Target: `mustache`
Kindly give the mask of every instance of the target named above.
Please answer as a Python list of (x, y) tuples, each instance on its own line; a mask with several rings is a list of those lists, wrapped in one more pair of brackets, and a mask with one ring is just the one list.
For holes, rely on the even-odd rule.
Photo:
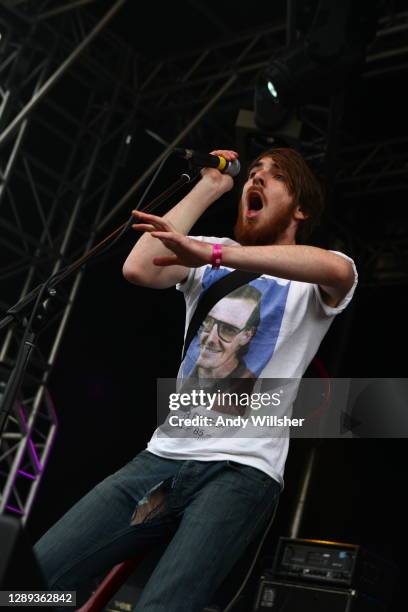
[(234, 228), (234, 238), (243, 246), (262, 246), (274, 244), (282, 233), (287, 229), (291, 221), (292, 211), (283, 212), (280, 216), (275, 216), (275, 220), (268, 220), (267, 217), (259, 223), (254, 224), (246, 220), (244, 214), (244, 205), (242, 197), (238, 209), (238, 216)]

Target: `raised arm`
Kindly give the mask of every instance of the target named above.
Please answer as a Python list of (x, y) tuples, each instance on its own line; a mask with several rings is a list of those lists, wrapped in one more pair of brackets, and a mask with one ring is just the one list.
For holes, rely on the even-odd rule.
[(248, 247), (225, 247), (223, 257), (225, 265), (234, 268), (263, 273), (287, 279), (314, 283), (319, 285), (324, 301), (330, 306), (335, 307), (344, 297), (352, 286), (354, 281), (354, 273), (351, 263), (343, 257), (332, 252), (317, 247), (302, 245), (274, 245), (270, 246)]
[[(330, 306), (336, 306), (348, 292), (354, 281), (354, 273), (351, 263), (343, 257), (327, 250), (312, 246), (296, 245), (269, 245), (265, 246), (223, 246), (222, 261), (227, 267), (266, 274), (290, 280), (314, 283), (319, 285), (325, 302)], [(176, 232), (153, 231), (151, 236), (165, 242), (172, 249), (172, 255), (158, 258), (157, 265), (166, 266), (173, 266), (177, 264), (182, 264), (188, 267), (197, 267), (211, 263), (212, 255), (212, 245), (198, 241), (190, 241)]]
[[(149, 232), (153, 230), (168, 232), (176, 232), (185, 236), (209, 206), (214, 202), (224, 193), (231, 189), (233, 185), (233, 178), (214, 169), (204, 169), (202, 173), (202, 178), (187, 195), (164, 216), (160, 217), (135, 211), (133, 213), (137, 222), (132, 228), (145, 231), (132, 250), (126, 260), (123, 267), (123, 274), (128, 281), (138, 285), (153, 288), (168, 288), (185, 279), (188, 274), (188, 267), (181, 265), (162, 267), (155, 264), (156, 258), (172, 255), (172, 251), (167, 248), (164, 243), (152, 237)], [(235, 159), (238, 155), (234, 152), (222, 152), (227, 159)]]

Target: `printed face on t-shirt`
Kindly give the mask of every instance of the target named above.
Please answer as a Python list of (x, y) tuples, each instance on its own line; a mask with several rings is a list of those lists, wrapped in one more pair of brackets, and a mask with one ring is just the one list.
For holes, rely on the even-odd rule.
[(199, 373), (204, 377), (225, 377), (239, 365), (239, 350), (249, 342), (254, 334), (254, 328), (247, 328), (247, 324), (257, 304), (254, 300), (246, 298), (230, 298), (226, 297), (215, 305), (205, 319), (200, 329), (199, 341), (200, 345), (200, 352), (196, 363), (198, 367), (204, 371)]
[[(239, 288), (218, 302), (209, 312), (209, 316), (226, 324), (220, 328), (216, 321), (210, 319), (205, 326), (201, 326), (191, 342), (181, 366), (179, 378), (195, 377), (206, 378), (244, 377), (259, 376), (273, 356), (276, 344), (278, 340), (291, 281), (261, 277)], [(199, 282), (202, 293), (206, 291), (216, 282), (229, 272), (225, 269), (213, 269), (209, 266), (199, 269)], [(188, 305), (187, 316), (191, 318), (193, 310)], [(231, 374), (240, 365), (239, 373)], [(232, 326), (231, 331), (226, 325)]]

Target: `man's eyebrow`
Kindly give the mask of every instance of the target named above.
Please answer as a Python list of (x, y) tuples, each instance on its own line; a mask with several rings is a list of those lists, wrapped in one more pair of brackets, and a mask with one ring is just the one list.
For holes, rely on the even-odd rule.
[(250, 172), (254, 169), (260, 167), (262, 165), (261, 161), (260, 161), (253, 163), (249, 168), (249, 172)]
[[(262, 160), (259, 160), (249, 167), (248, 174), (249, 175), (253, 170), (257, 168), (262, 167)], [(279, 170), (280, 168), (278, 164), (274, 161), (272, 159), (271, 166), (271, 170), (277, 169)]]
[(258, 168), (262, 166), (261, 162), (259, 161), (250, 166), (248, 170), (248, 177), (253, 170)]

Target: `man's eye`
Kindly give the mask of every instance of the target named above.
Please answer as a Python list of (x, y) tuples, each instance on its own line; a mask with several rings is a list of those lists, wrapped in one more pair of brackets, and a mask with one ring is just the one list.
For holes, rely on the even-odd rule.
[(280, 180), (284, 180), (285, 177), (283, 175), (279, 174), (275, 174), (274, 177), (275, 179)]

